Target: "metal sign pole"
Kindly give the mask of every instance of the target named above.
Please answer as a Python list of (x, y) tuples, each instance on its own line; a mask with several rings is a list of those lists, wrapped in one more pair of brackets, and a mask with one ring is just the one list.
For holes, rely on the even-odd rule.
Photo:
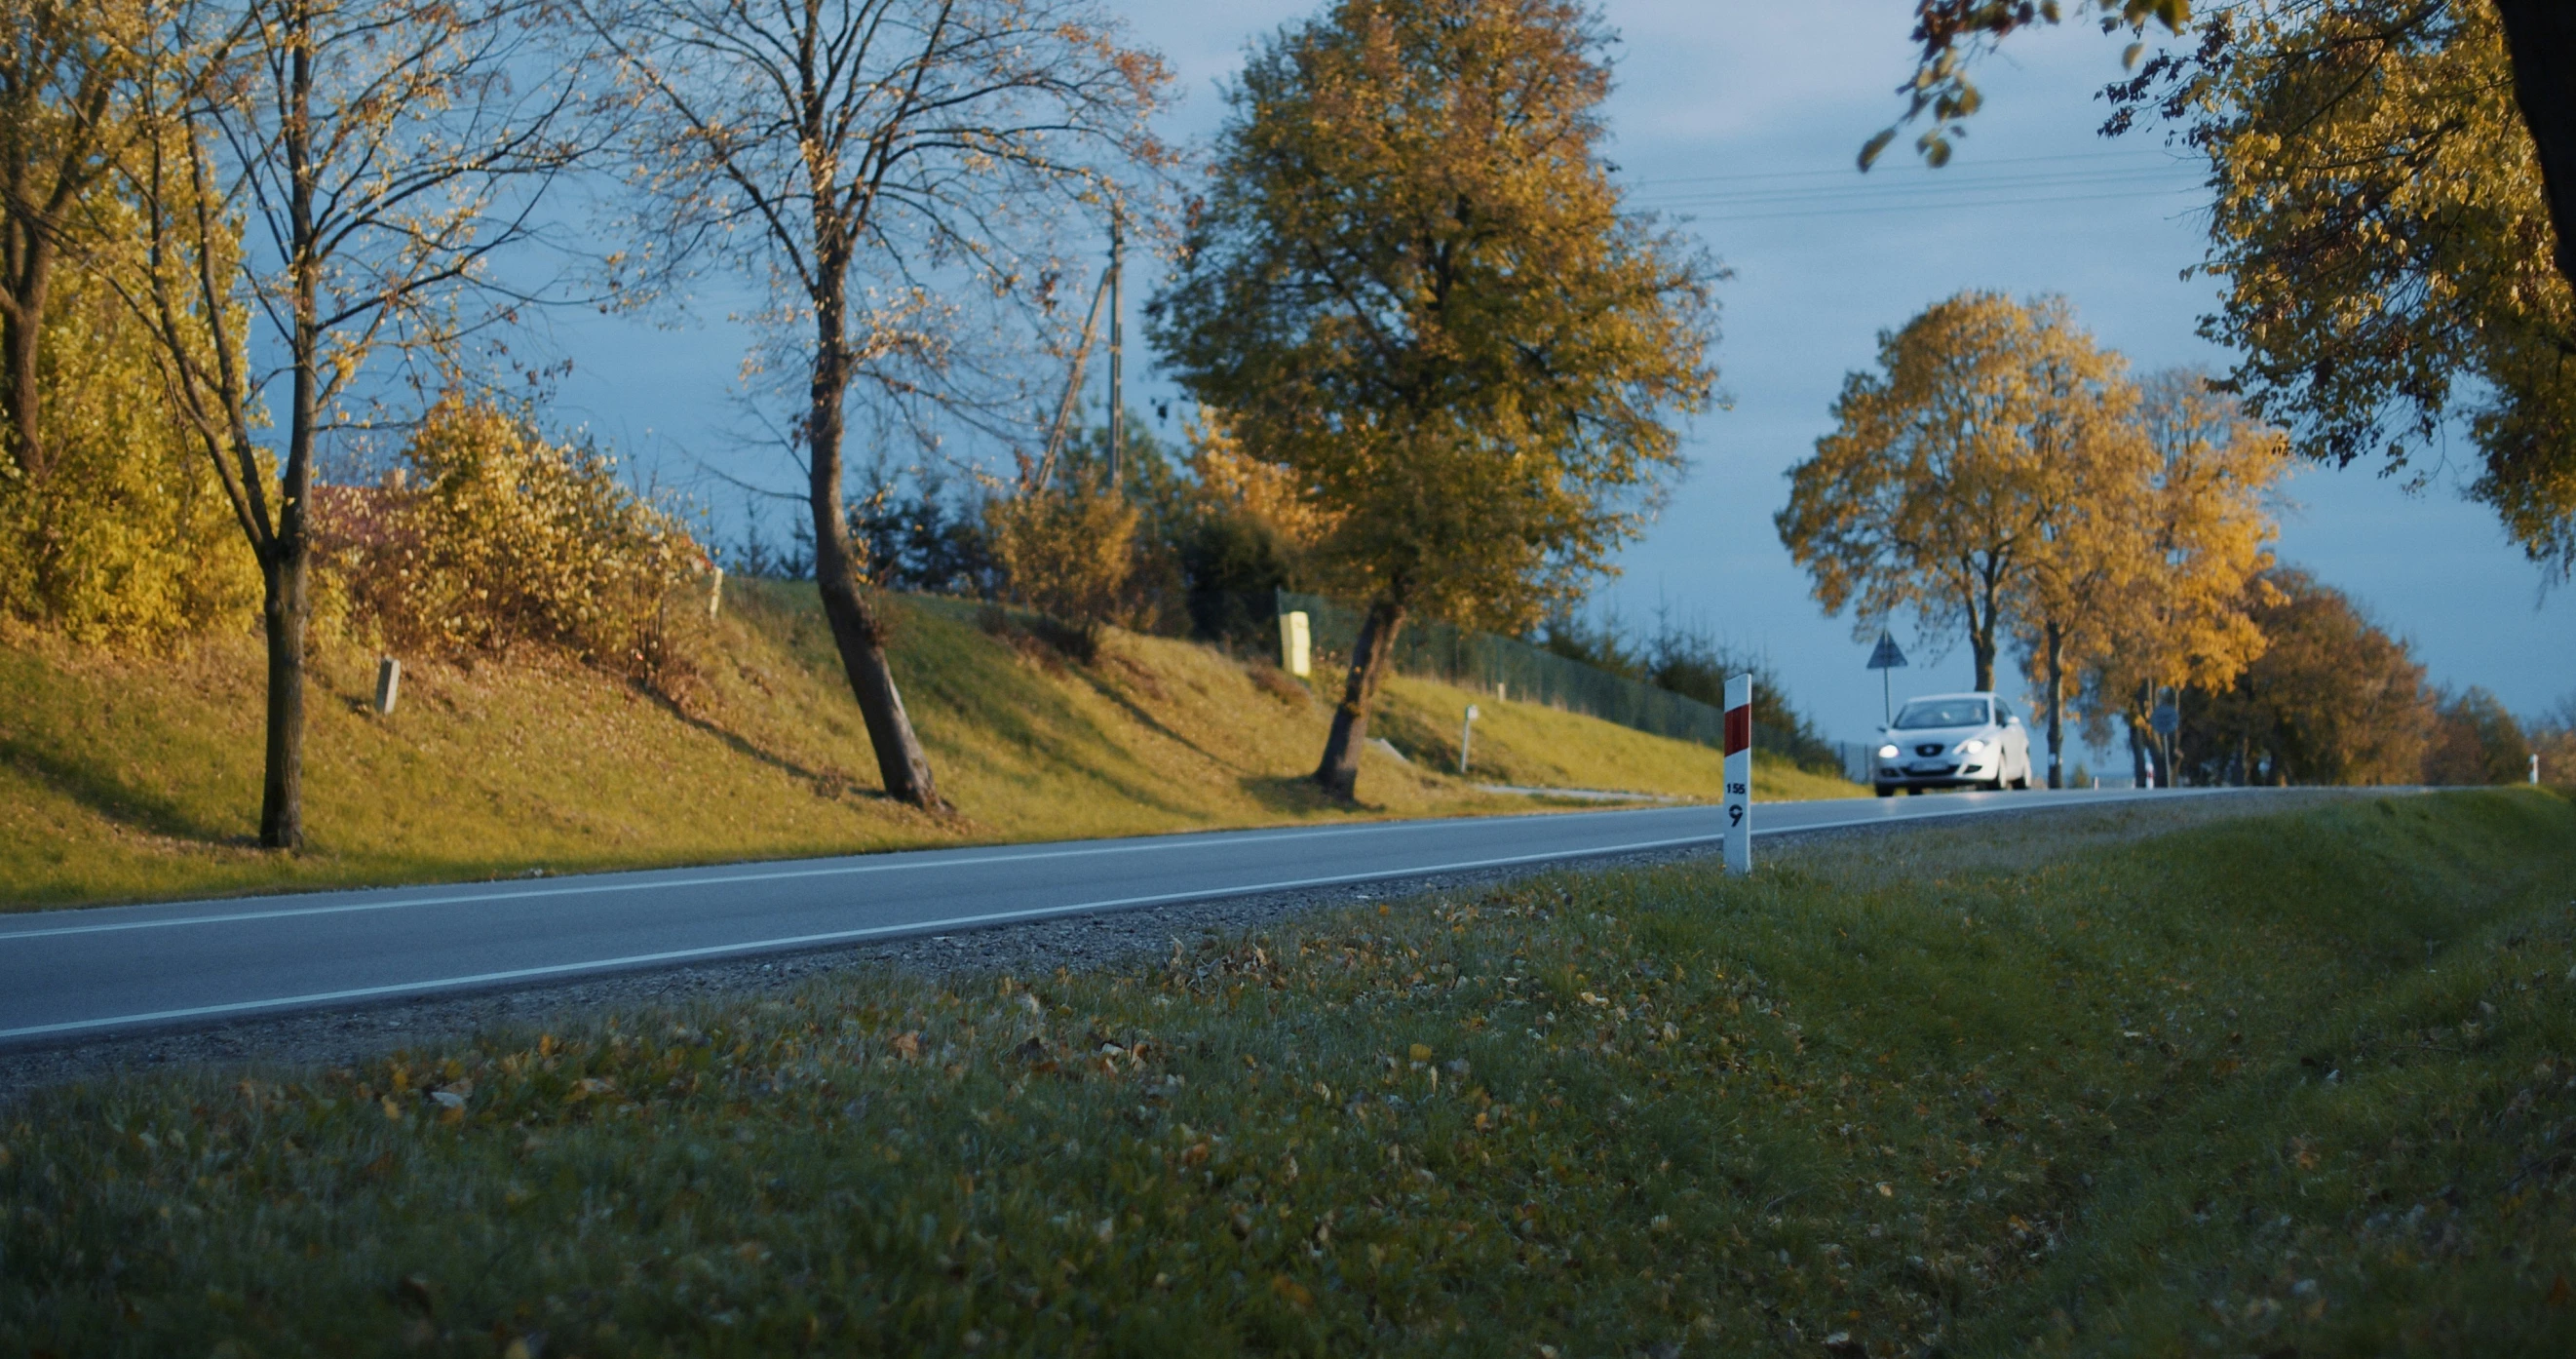
[(1910, 663), (1884, 627), (1868, 663), (1868, 668), (1882, 672), (1884, 721), (1892, 725), (1892, 669), (1906, 666)]

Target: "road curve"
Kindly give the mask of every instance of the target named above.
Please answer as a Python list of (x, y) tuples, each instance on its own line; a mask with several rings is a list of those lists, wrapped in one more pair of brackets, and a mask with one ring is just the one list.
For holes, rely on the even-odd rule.
[[(38, 1046), (137, 1030), (197, 1027), (257, 1014), (343, 1007), (394, 998), (537, 984), (582, 976), (1181, 902), (1530, 865), (1714, 843), (1721, 835), (1721, 808), (1694, 806), (1354, 824), (923, 851), (467, 884), (325, 892), (31, 913), (0, 918), (0, 1047)], [(2196, 792), (2119, 789), (1763, 804), (1755, 809), (1757, 837), (2044, 807), (2192, 796)]]

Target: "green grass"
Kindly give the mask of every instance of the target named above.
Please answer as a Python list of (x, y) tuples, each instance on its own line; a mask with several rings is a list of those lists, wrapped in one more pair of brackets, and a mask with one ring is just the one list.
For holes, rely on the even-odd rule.
[[(999, 841), (1084, 837), (1367, 817), (1529, 811), (1530, 799), (1484, 793), (1435, 764), (1408, 765), (1368, 751), (1356, 810), (1326, 802), (1306, 779), (1321, 748), (1329, 711), (1301, 685), (1190, 643), (1114, 633), (1098, 665), (1072, 667), (1042, 647), (985, 633), (972, 607), (936, 600), (900, 601), (895, 669), (956, 816), (929, 817), (887, 800), (810, 588), (749, 581), (730, 589), (725, 617), (685, 640), (696, 673), (665, 698), (551, 657), (408, 666), (396, 714), (371, 712), (375, 657), (349, 645), (324, 646), (315, 658), (307, 764), (308, 852), (288, 857), (258, 851), (260, 658), (254, 638), (218, 637), (176, 657), (140, 661), (30, 642), (0, 645), (0, 909), (299, 888), (445, 880)], [(1712, 797), (1720, 782), (1717, 752), (1530, 705), (1494, 705), (1479, 755), (1536, 783)], [(1463, 692), (1404, 680), (1388, 702), (1398, 732), (1466, 702)], [(1854, 795), (1854, 786), (1767, 767), (1756, 791), (1764, 797)]]
[(2576, 808), (2554, 794), (2515, 791), (2340, 800), (2254, 817), (2206, 801), (1812, 845), (1733, 880), (1700, 865), (1575, 877), (1321, 913), (1258, 937), (1176, 941), (1170, 959), (1121, 974), (935, 984), (844, 976), (780, 1001), (624, 1016), (551, 1035), (510, 1033), (334, 1072), (148, 1080), (38, 1095), (0, 1117), (0, 1349), (22, 1353), (511, 1353), (575, 1354), (1408, 1352), (1476, 1354), (2562, 1354), (2575, 1350)]

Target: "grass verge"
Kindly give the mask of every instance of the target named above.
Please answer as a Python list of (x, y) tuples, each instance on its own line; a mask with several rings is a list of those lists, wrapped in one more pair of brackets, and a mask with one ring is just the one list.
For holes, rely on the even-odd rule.
[[(695, 672), (664, 697), (548, 656), (409, 666), (394, 715), (371, 711), (375, 656), (346, 645), (322, 647), (313, 667), (306, 774), (309, 850), (289, 857), (256, 849), (262, 672), (255, 638), (213, 638), (188, 654), (145, 662), (39, 645), (0, 646), (0, 909), (843, 853), (995, 841), (1071, 838), (1372, 817), (1531, 811), (1532, 800), (1483, 792), (1435, 759), (1408, 763), (1368, 750), (1356, 809), (1324, 800), (1306, 777), (1322, 746), (1329, 712), (1302, 684), (1196, 644), (1115, 633), (1096, 665), (1075, 666), (1023, 636), (985, 631), (974, 607), (926, 598), (897, 601), (896, 670), (955, 816), (926, 816), (887, 799), (810, 587), (747, 581), (730, 589), (726, 614), (688, 642)], [(1489, 703), (1478, 777), (1705, 798), (1721, 785), (1719, 753), (1533, 705)], [(1469, 700), (1463, 691), (1407, 680), (1388, 699), (1389, 729), (1431, 731)], [(1854, 795), (1858, 788), (1766, 764), (1756, 791), (1766, 798)]]
[(1394, 1352), (1505, 1354), (2566, 1353), (2576, 1346), (2576, 902), (2576, 806), (2544, 792), (2350, 800), (2135, 838), (2136, 808), (1809, 846), (1733, 881), (1700, 866), (1539, 879), (1505, 890), (1356, 907), (1253, 938), (1176, 941), (1168, 961), (1118, 974), (962, 984), (843, 980), (758, 1006), (633, 1014), (574, 1034), (509, 1034), (320, 1075), (137, 1082), (34, 1096), (0, 1121), (0, 1348), (11, 1352), (555, 1354)]

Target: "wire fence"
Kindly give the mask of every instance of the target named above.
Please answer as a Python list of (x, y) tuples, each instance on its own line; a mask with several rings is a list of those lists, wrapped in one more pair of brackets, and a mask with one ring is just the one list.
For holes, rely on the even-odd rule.
[[(1720, 708), (1559, 655), (1522, 641), (1428, 620), (1407, 622), (1399, 631), (1391, 666), (1402, 674), (1435, 679), (1511, 701), (1529, 702), (1582, 714), (1655, 735), (1723, 748), (1724, 714)], [(1277, 614), (1307, 614), (1313, 667), (1319, 675), (1346, 668), (1364, 618), (1363, 612), (1326, 597), (1282, 590), (1274, 596)], [(1757, 721), (1753, 733), (1754, 747), (1795, 759), (1805, 751), (1797, 735)], [(1859, 768), (1859, 781), (1867, 781), (1867, 748), (1836, 742), (1845, 773)]]

